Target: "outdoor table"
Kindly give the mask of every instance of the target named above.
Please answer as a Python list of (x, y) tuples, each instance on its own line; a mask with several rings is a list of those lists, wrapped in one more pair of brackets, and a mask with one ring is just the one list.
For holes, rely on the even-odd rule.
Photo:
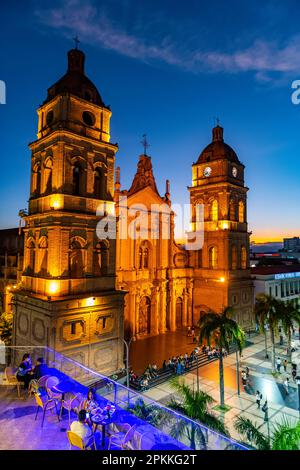
[(95, 424), (97, 430), (98, 425), (102, 425), (102, 440), (101, 445), (103, 450), (105, 447), (106, 427), (106, 426), (115, 422), (117, 418), (118, 414), (115, 410), (109, 417), (105, 411), (105, 414), (91, 414), (90, 418), (93, 424)]
[(65, 394), (69, 392), (73, 392), (75, 387), (75, 384), (72, 382), (68, 380), (64, 380), (66, 381), (59, 382), (56, 386), (55, 384), (51, 389), (54, 393), (60, 393), (62, 396), (62, 400), (64, 400)]

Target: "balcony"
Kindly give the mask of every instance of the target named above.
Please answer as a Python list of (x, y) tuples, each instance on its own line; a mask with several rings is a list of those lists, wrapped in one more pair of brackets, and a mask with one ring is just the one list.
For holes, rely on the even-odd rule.
[[(10, 367), (9, 371), (20, 364), (23, 354), (29, 353), (34, 365), (38, 357), (43, 357), (47, 365), (47, 375), (57, 378), (57, 389), (62, 390), (68, 384), (68, 393), (75, 394), (79, 398), (86, 398), (88, 389), (92, 386), (95, 391), (98, 404), (102, 411), (101, 417), (106, 414), (109, 407), (113, 412), (109, 414), (110, 422), (105, 432), (100, 424), (94, 434), (97, 450), (107, 449), (113, 440), (110, 436), (116, 432), (120, 432), (126, 427), (134, 427), (130, 442), (130, 448), (137, 450), (188, 450), (192, 448), (204, 450), (248, 450), (245, 446), (227, 437), (217, 433), (200, 424), (134, 391), (128, 389), (120, 383), (88, 368), (81, 364), (47, 347), (28, 347), (1, 347), (0, 352), (1, 373), (0, 402), (0, 449), (7, 450), (65, 450), (69, 449), (67, 434), (69, 423), (77, 419), (75, 411), (71, 411), (69, 421), (68, 412), (62, 413), (60, 421), (55, 410), (45, 414), (44, 423), (41, 427), (42, 417), (41, 412), (35, 420), (37, 407), (35, 395), (29, 397), (26, 390), (21, 390), (18, 398), (17, 387), (5, 380), (4, 370)], [(192, 429), (197, 435), (205, 436), (205, 445), (201, 439), (191, 443), (189, 438)], [(60, 414), (63, 395), (58, 394), (57, 399), (58, 415)], [(41, 397), (46, 396), (46, 391), (39, 387), (39, 393)], [(119, 450), (112, 445), (111, 450)], [(141, 407), (145, 411), (141, 414)]]

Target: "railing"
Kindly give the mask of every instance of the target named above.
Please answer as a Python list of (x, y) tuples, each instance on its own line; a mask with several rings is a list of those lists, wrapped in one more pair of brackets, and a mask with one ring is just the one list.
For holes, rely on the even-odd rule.
[(16, 367), (21, 363), (23, 354), (29, 353), (34, 364), (38, 357), (43, 357), (49, 368), (55, 369), (85, 387), (86, 392), (88, 387), (94, 386), (99, 399), (114, 403), (118, 409), (136, 416), (144, 427), (145, 433), (151, 435), (152, 440), (162, 443), (176, 440), (181, 449), (222, 450), (249, 450), (246, 446), (199, 423), (137, 392), (132, 390), (117, 382), (99, 373), (94, 371), (74, 360), (65, 356), (58, 352), (47, 347), (6, 347), (0, 346), (0, 363), (7, 366)]

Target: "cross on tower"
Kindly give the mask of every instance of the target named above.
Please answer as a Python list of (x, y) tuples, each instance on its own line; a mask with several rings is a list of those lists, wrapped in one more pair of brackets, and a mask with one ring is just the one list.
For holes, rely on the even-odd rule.
[(77, 37), (73, 38), (73, 39), (75, 43), (75, 49), (78, 49), (78, 45), (80, 42), (77, 35), (75, 36)]
[(220, 122), (220, 119), (218, 117), (214, 117), (214, 124), (215, 126), (219, 126)]
[(144, 149), (144, 155), (147, 155), (147, 149), (150, 145), (147, 140), (146, 134), (145, 134), (141, 137), (143, 137), (141, 143)]

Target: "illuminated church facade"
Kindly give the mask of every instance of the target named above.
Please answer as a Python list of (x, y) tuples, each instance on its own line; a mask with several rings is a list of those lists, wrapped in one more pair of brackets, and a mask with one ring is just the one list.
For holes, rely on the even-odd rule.
[[(47, 345), (92, 368), (109, 374), (123, 365), (123, 337), (138, 339), (197, 324), (201, 313), (210, 310), (217, 312), (229, 304), (234, 307), (238, 321), (246, 328), (252, 324), (253, 290), (249, 267), (249, 234), (247, 226), (247, 189), (244, 184), (244, 167), (231, 147), (223, 142), (223, 129), (219, 126), (214, 127), (212, 142), (206, 147), (192, 166), (192, 183), (190, 188), (191, 224), (194, 230), (197, 203), (204, 208), (204, 242), (201, 250), (186, 250), (174, 240), (175, 215), (172, 210), (169, 181), (164, 195), (160, 195), (155, 182), (151, 158), (144, 152), (139, 158), (136, 174), (129, 190), (121, 189), (119, 168), (115, 169), (117, 145), (110, 142), (110, 126), (111, 110), (104, 103), (96, 87), (85, 75), (84, 67), (85, 57), (82, 51), (75, 49), (68, 52), (68, 68), (66, 74), (48, 90), (47, 98), (38, 109), (38, 137), (31, 145), (31, 180), (28, 213), (24, 213), (25, 226), (23, 280), (15, 295), (14, 308), (14, 345)], [(154, 220), (155, 235), (151, 223), (148, 230), (142, 230), (139, 237), (122, 237), (121, 231), (132, 226), (135, 216), (129, 208), (143, 203), (144, 218)], [(116, 220), (116, 237), (99, 237), (96, 226), (104, 218)], [(154, 206), (161, 208), (153, 218)], [(101, 205), (101, 215), (96, 213)]]

